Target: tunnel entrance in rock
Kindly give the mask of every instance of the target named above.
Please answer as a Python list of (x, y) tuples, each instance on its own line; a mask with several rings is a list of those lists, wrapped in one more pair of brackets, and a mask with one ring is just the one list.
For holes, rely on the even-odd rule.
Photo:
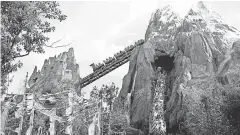
[[(170, 98), (172, 91), (173, 83), (175, 79), (174, 75), (173, 77), (174, 72), (172, 72), (174, 68), (174, 57), (172, 57), (164, 52), (162, 52), (166, 54), (162, 55), (162, 54), (160, 55), (155, 57), (154, 62), (154, 67), (158, 77), (158, 81), (160, 79), (161, 84), (158, 84), (158, 88), (160, 88), (163, 95), (163, 111), (166, 111), (167, 106), (167, 102), (171, 99)], [(165, 112), (163, 118), (166, 123), (166, 129), (168, 133), (171, 130), (177, 130), (172, 128), (171, 129), (169, 128), (168, 117), (166, 114)], [(159, 71), (158, 67), (161, 67), (160, 73)]]
[(169, 55), (165, 55), (163, 56), (159, 56), (155, 57), (155, 64), (156, 68), (160, 67), (164, 70), (168, 72), (169, 72), (173, 69), (174, 65), (174, 57), (172, 57)]

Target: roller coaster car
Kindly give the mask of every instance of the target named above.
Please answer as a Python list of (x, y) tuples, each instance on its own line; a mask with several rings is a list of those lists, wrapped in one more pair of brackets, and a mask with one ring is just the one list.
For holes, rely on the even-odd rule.
[(104, 66), (105, 65), (101, 63), (100, 65), (100, 63), (96, 65), (97, 64), (92, 63), (90, 66), (93, 68), (93, 72), (94, 72)]
[(97, 69), (98, 69), (104, 66), (104, 64), (103, 63), (99, 63), (99, 65)]
[(120, 52), (115, 54), (114, 56), (117, 58), (119, 58), (125, 54), (127, 52), (121, 51)]
[(93, 62), (90, 66), (92, 67), (93, 71), (94, 73), (96, 69), (96, 66)]
[(104, 60), (103, 61), (104, 64), (108, 63), (108, 59)]
[(113, 62), (114, 61), (116, 60), (115, 57), (111, 57)]
[(109, 64), (116, 59), (112, 57), (110, 57), (103, 61), (105, 64)]
[(117, 54), (114, 54), (114, 57), (117, 58), (119, 53), (115, 53)]
[(87, 76), (91, 77), (95, 74), (91, 73), (91, 74)]
[(144, 41), (145, 40), (142, 39), (138, 40), (136, 43), (135, 41), (135, 45), (139, 46), (140, 45), (144, 43)]
[(127, 52), (129, 51), (129, 46), (127, 46), (127, 47), (123, 49)]
[(131, 50), (133, 50), (135, 46), (134, 45), (130, 45), (129, 48)]
[(88, 79), (90, 76), (91, 75), (87, 75), (87, 76), (82, 79), (86, 79), (84, 80)]
[(96, 67), (95, 71), (100, 69), (105, 65), (103, 63), (99, 63)]
[(134, 46), (132, 45), (129, 46), (124, 49), (126, 52), (132, 51), (130, 50), (133, 50)]
[(134, 43), (134, 46), (138, 46), (138, 41)]
[(139, 40), (139, 45), (143, 44), (144, 42), (144, 40), (142, 39)]
[(93, 73), (92, 73), (87, 76), (83, 78), (86, 80), (87, 80), (87, 79), (92, 77), (93, 75)]

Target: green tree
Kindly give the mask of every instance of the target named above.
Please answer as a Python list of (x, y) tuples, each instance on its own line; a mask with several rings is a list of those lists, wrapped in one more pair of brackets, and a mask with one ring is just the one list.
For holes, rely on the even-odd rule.
[(46, 33), (53, 32), (56, 28), (50, 24), (50, 20), (59, 20), (60, 22), (66, 19), (67, 16), (62, 14), (61, 10), (58, 9), (59, 3), (52, 1), (14, 1), (2, 1), (1, 4), (1, 87), (1, 91), (2, 93), (7, 89), (6, 84), (7, 80), (7, 76), (11, 73), (15, 71), (23, 65), (20, 61), (16, 61), (16, 57), (17, 58), (23, 57), (28, 55), (32, 52), (37, 53), (44, 53), (44, 47), (55, 47), (52, 45), (47, 45), (47, 41), (50, 39), (46, 35)]

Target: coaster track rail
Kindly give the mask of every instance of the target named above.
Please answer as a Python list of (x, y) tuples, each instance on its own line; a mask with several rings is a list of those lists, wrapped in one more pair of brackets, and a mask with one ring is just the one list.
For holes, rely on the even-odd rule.
[(117, 68), (123, 65), (129, 61), (133, 50), (137, 47), (143, 44), (145, 40), (141, 39), (136, 42), (135, 41), (135, 45), (131, 45), (125, 48), (124, 51), (121, 51), (115, 54), (114, 57), (110, 57), (107, 59), (102, 62), (104, 63), (94, 64), (94, 63), (90, 65), (93, 69), (93, 73), (92, 73), (88, 75), (82, 79), (80, 85), (81, 83), (81, 88), (83, 88), (95, 81), (107, 74), (111, 72)]

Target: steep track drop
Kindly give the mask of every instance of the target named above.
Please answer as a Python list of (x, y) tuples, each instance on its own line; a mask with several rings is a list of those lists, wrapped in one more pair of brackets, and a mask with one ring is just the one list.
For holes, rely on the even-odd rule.
[(129, 61), (133, 50), (137, 47), (143, 44), (144, 42), (145, 41), (141, 39), (141, 40), (136, 41), (134, 46), (130, 47), (130, 49), (125, 49), (124, 51), (120, 51), (120, 53), (118, 53), (117, 58), (115, 54), (114, 56), (114, 60), (106, 64), (100, 64), (101, 67), (97, 69), (94, 68), (95, 66), (95, 64), (91, 64), (91, 66), (94, 65), (93, 67), (93, 73), (92, 73), (85, 77), (81, 80), (81, 88), (83, 88), (100, 78), (116, 69), (117, 68), (123, 65)]

